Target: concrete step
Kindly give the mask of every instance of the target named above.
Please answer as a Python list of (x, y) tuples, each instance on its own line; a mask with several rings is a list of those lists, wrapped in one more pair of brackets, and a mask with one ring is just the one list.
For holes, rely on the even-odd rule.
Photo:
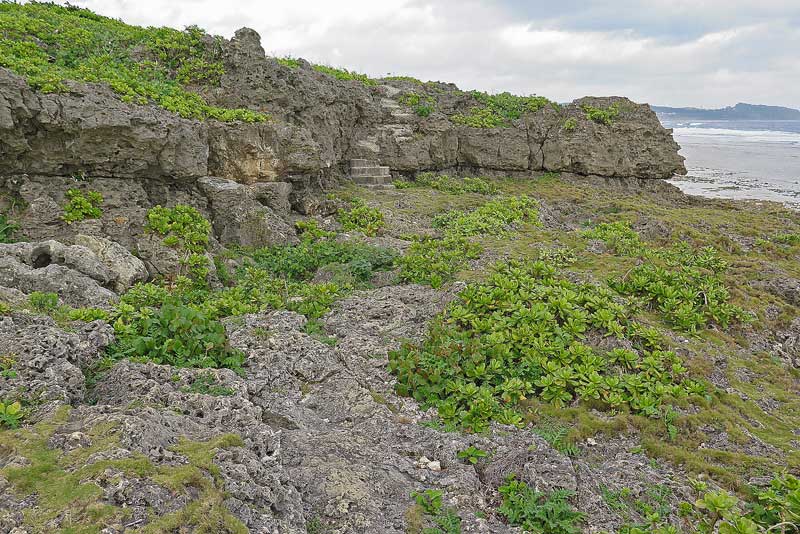
[(376, 162), (365, 159), (350, 159), (350, 167), (360, 167), (377, 166)]
[(391, 177), (381, 176), (350, 176), (353, 182), (360, 185), (378, 186), (391, 185)]
[(391, 177), (390, 168), (387, 166), (365, 166), (363, 167), (351, 167), (350, 171), (351, 177), (369, 177), (373, 176), (378, 177)]

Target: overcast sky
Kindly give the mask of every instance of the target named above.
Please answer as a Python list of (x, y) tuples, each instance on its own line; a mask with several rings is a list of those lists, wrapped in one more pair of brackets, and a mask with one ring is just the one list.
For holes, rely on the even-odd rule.
[(543, 95), (562, 102), (586, 95), (624, 95), (641, 102), (663, 105), (717, 107), (744, 102), (800, 107), (800, 0), (313, 0), (71, 0), (75, 4), (136, 24), (182, 27), (194, 23), (213, 33), (230, 37), (237, 28), (248, 25), (261, 33), (263, 46), (269, 55), (302, 57), (314, 62), (346, 67), (373, 75), (406, 74), (425, 80), (455, 81), (461, 88)]

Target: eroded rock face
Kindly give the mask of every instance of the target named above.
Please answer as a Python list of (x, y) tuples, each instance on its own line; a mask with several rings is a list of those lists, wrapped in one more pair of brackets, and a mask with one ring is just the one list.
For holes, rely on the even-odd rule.
[(134, 177), (170, 176), (178, 179), (206, 175), (208, 153), (205, 129), (201, 123), (182, 119), (171, 113), (151, 106), (139, 106), (123, 103), (108, 87), (101, 85), (71, 84), (69, 94), (38, 94), (31, 90), (24, 80), (5, 69), (0, 69), (0, 174), (35, 173), (50, 175), (69, 175), (80, 172), (99, 176)]
[(277, 216), (274, 210), (265, 203), (272, 201), (276, 205), (280, 205), (279, 191), (245, 185), (229, 180), (207, 177), (199, 180), (198, 185), (209, 200), (215, 234), (223, 245), (240, 245), (250, 247), (261, 247), (277, 244), (296, 242), (297, 240), (294, 228), (284, 220)]
[(7, 364), (15, 373), (0, 375), (0, 398), (7, 399), (19, 394), (35, 393), (42, 402), (56, 401), (70, 403), (82, 402), (85, 398), (85, 379), (81, 370), (102, 356), (103, 351), (114, 339), (112, 327), (100, 321), (84, 324), (77, 332), (66, 332), (56, 326), (52, 319), (45, 317), (35, 317), (19, 314), (0, 318), (0, 354), (11, 361)]
[(116, 294), (107, 287), (116, 283), (120, 276), (119, 265), (111, 262), (104, 262), (88, 248), (76, 245), (68, 246), (53, 240), (36, 243), (0, 244), (0, 285), (26, 293), (37, 291), (57, 293), (62, 302), (77, 307), (90, 306), (107, 306), (116, 300)]
[[(37, 94), (20, 77), (0, 68), (0, 175), (31, 173), (53, 176), (84, 175), (98, 177), (165, 179), (190, 183), (208, 174), (244, 183), (263, 181), (300, 182), (306, 186), (344, 174), (350, 158), (369, 158), (406, 174), (424, 170), (524, 173), (558, 171), (616, 177), (665, 178), (685, 171), (677, 145), (649, 107), (621, 98), (585, 98), (558, 108), (549, 106), (525, 115), (503, 128), (473, 128), (452, 123), (448, 116), (467, 112), (479, 102), (450, 84), (419, 85), (405, 81), (385, 80), (374, 86), (327, 76), (301, 61), (299, 68), (289, 68), (264, 55), (257, 32), (244, 28), (222, 46), (225, 71), (220, 87), (199, 89), (211, 104), (230, 107), (245, 107), (271, 113), (272, 121), (256, 124), (188, 121), (157, 107), (122, 103), (105, 85), (72, 83), (68, 94)], [(433, 100), (434, 113), (421, 118), (399, 100), (410, 91)], [(603, 108), (618, 104), (620, 113), (611, 125), (590, 121), (582, 109), (586, 105)]]

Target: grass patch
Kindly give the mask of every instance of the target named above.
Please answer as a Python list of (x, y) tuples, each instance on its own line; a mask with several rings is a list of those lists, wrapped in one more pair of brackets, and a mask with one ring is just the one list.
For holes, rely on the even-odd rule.
[(425, 172), (417, 175), (413, 181), (395, 181), (394, 186), (400, 189), (419, 187), (424, 187), (447, 193), (455, 194), (476, 193), (486, 195), (492, 195), (497, 193), (498, 189), (494, 183), (483, 178), (477, 177), (470, 177), (460, 178), (447, 175), (430, 172)]

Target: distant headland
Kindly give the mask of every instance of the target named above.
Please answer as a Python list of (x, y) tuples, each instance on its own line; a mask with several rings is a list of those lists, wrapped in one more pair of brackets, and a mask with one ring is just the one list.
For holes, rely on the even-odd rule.
[(734, 106), (717, 109), (708, 109), (688, 107), (682, 108), (659, 106), (650, 106), (659, 115), (685, 119), (712, 120), (800, 120), (800, 110), (778, 106), (758, 105), (743, 103), (739, 103)]

